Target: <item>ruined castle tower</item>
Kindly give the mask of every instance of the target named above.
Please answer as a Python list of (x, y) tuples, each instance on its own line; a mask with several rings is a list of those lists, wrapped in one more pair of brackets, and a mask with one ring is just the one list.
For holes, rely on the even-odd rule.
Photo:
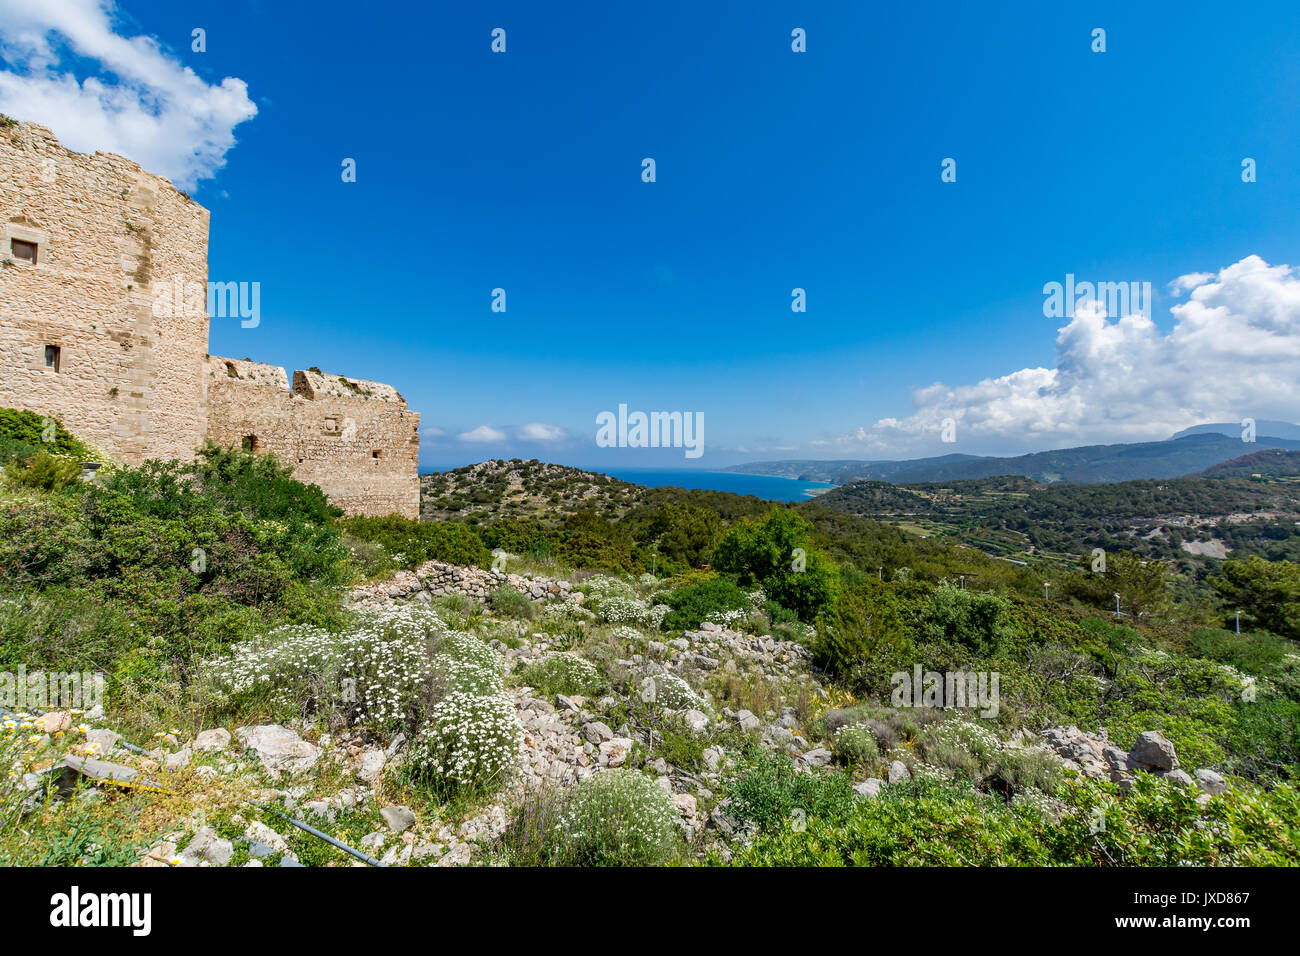
[(298, 479), (319, 485), (336, 504), (352, 513), (418, 515), (418, 418), (393, 387), (314, 371), (294, 371), (292, 385), (283, 368), (208, 355), (207, 272), (208, 212), (164, 179), (115, 154), (74, 154), (61, 146), (49, 129), (33, 124), (0, 127), (0, 404), (56, 417), (76, 434), (127, 464), (153, 458), (189, 460), (204, 438), (273, 454), (294, 467)]

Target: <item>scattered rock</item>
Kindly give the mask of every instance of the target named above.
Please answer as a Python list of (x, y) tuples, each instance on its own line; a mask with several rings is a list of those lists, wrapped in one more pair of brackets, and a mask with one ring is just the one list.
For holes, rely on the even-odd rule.
[(387, 760), (386, 752), (377, 748), (372, 748), (364, 751), (353, 759), (353, 766), (358, 777), (365, 782), (373, 785), (379, 780)]
[(165, 770), (172, 772), (182, 769), (190, 764), (193, 755), (191, 749), (187, 747), (165, 757), (163, 764)]
[(885, 786), (885, 781), (878, 778), (869, 778), (853, 786), (854, 791), (862, 797), (873, 798), (880, 796), (881, 788)]
[(603, 766), (614, 768), (621, 766), (625, 763), (632, 747), (632, 742), (630, 738), (616, 737), (599, 745), (599, 763)]
[(193, 751), (198, 753), (217, 752), (225, 751), (229, 747), (231, 740), (231, 733), (223, 728), (217, 728), (202, 731), (195, 738), (192, 745)]
[(1228, 792), (1229, 787), (1225, 779), (1215, 771), (1207, 769), (1198, 769), (1195, 773), (1196, 782), (1202, 791), (1211, 796), (1216, 796)]
[(401, 833), (408, 829), (415, 823), (416, 817), (413, 811), (404, 806), (385, 806), (379, 812), (385, 822), (394, 833)]
[(233, 855), (233, 845), (231, 841), (219, 837), (215, 830), (205, 825), (198, 830), (180, 855), (181, 865), (196, 866), (206, 863), (210, 865), (223, 866), (229, 863)]
[(906, 765), (901, 760), (893, 760), (889, 766), (888, 771), (888, 783), (892, 785), (900, 783), (910, 779), (911, 774)]
[(320, 756), (320, 748), (304, 740), (293, 731), (278, 724), (236, 728), (235, 736), (245, 748), (254, 751), (265, 769), (274, 777), (284, 773), (295, 774), (308, 771), (315, 765)]
[(1146, 771), (1171, 771), (1180, 768), (1173, 744), (1162, 734), (1157, 731), (1147, 731), (1140, 734), (1127, 758), (1130, 769)]

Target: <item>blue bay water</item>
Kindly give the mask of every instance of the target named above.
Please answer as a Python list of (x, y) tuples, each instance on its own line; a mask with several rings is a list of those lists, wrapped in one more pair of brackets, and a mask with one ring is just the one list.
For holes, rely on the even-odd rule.
[(812, 497), (811, 490), (834, 487), (829, 483), (767, 476), (685, 469), (615, 469), (604, 469), (604, 473), (621, 480), (648, 487), (675, 486), (690, 489), (701, 489), (728, 492), (743, 495), (753, 495), (762, 499), (789, 502), (807, 500)]

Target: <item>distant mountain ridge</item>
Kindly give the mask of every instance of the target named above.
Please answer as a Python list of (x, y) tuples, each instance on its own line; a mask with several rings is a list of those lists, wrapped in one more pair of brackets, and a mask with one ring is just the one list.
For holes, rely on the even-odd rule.
[[(1009, 457), (988, 457), (957, 454), (901, 461), (836, 460), (832, 461), (792, 460), (747, 463), (728, 467), (727, 471), (826, 481), (838, 484), (864, 480), (883, 481), (899, 484), (978, 479), (1010, 475), (1027, 477), (1037, 482), (1104, 483), (1133, 480), (1174, 478), (1198, 473), (1237, 458), (1251, 445), (1242, 442), (1240, 424), (1198, 426), (1173, 438), (1163, 441), (1082, 446)], [(1300, 427), (1283, 423), (1260, 423), (1296, 431), (1297, 438), (1258, 435), (1250, 453), (1267, 449), (1300, 450)]]

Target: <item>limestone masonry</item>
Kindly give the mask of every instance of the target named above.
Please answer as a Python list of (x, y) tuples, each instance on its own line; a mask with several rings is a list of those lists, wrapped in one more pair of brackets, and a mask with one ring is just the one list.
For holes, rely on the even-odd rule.
[(351, 513), (418, 515), (418, 417), (391, 386), (310, 370), (287, 374), (281, 367), (208, 355), (207, 256), (209, 212), (167, 182), (114, 153), (76, 154), (62, 147), (48, 128), (26, 123), (0, 127), (0, 404), (59, 418), (70, 430), (118, 460), (134, 464), (150, 458), (189, 460), (204, 439), (271, 453), (292, 466), (298, 479), (319, 485), (336, 505)]

